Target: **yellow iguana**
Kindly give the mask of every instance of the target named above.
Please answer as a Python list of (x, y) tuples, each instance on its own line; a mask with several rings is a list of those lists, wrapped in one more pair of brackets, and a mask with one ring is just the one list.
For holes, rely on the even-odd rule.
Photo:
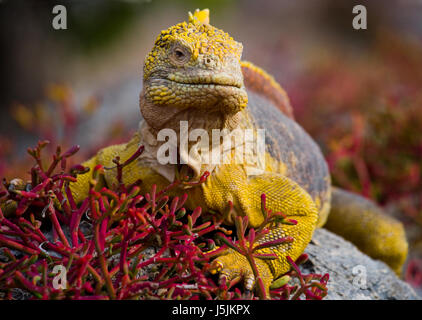
[[(194, 181), (208, 170), (211, 174), (204, 184), (178, 191), (188, 194), (190, 208), (200, 206), (205, 210), (224, 212), (230, 200), (237, 215), (248, 216), (250, 227), (256, 227), (262, 223), (261, 194), (266, 193), (268, 209), (285, 213), (288, 217), (298, 221), (298, 225), (285, 225), (272, 228), (263, 241), (288, 236), (294, 237), (294, 241), (260, 251), (277, 253), (277, 260), (257, 260), (257, 266), (267, 290), (273, 280), (289, 270), (286, 256), (296, 259), (305, 249), (312, 237), (315, 228), (325, 226), (355, 243), (360, 249), (374, 258), (383, 260), (399, 274), (406, 257), (408, 248), (403, 227), (400, 223), (383, 214), (381, 209), (371, 202), (361, 197), (332, 187), (328, 168), (319, 148), (303, 129), (295, 122), (287, 95), (277, 82), (268, 74), (251, 63), (241, 60), (242, 46), (226, 33), (210, 25), (208, 10), (197, 11), (189, 16), (189, 22), (182, 22), (160, 33), (152, 50), (145, 59), (142, 91), (140, 95), (140, 108), (143, 118), (138, 131), (128, 143), (105, 148), (83, 165), (93, 169), (98, 163), (108, 167), (114, 167), (112, 160), (119, 155), (122, 162), (127, 159), (142, 145), (146, 148), (140, 158), (129, 164), (123, 172), (123, 182), (128, 185), (141, 178), (143, 190), (148, 190), (154, 183), (160, 189), (172, 182), (177, 172), (189, 175)], [(179, 141), (182, 137), (181, 130), (190, 134), (201, 128), (212, 137), (213, 130), (218, 129), (222, 132), (244, 132), (249, 129), (255, 134), (261, 129), (265, 129), (265, 151), (246, 147), (247, 142), (236, 142), (237, 134), (230, 136), (234, 142), (228, 149), (223, 146), (215, 147), (210, 140), (205, 146), (224, 155), (224, 161), (216, 164), (205, 161), (201, 151), (204, 146), (204, 139), (189, 141), (186, 149), (159, 138), (165, 129), (175, 132)], [(242, 275), (247, 289), (253, 289), (254, 277), (247, 258), (229, 248), (225, 253), (214, 261), (215, 271), (229, 280)], [(76, 201), (80, 201), (87, 196), (91, 172), (78, 176), (78, 181), (70, 185)], [(162, 164), (157, 154), (166, 143), (169, 151), (176, 151), (175, 163)], [(117, 185), (116, 170), (106, 170), (103, 184), (108, 186)], [(235, 149), (242, 147), (245, 155), (243, 162), (239, 161)], [(233, 224), (233, 218), (228, 216), (226, 224)]]

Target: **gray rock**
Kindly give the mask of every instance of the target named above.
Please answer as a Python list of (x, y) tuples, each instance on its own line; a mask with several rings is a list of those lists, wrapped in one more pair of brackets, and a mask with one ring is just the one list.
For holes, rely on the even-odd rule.
[(305, 251), (309, 256), (309, 260), (300, 268), (306, 273), (312, 272), (322, 274), (329, 273), (330, 277), (328, 284), (328, 295), (324, 298), (328, 300), (411, 300), (421, 300), (422, 298), (418, 296), (410, 285), (399, 279), (393, 271), (384, 263), (378, 260), (374, 260), (357, 249), (354, 245), (340, 237), (324, 229), (318, 229), (315, 232), (312, 240)]

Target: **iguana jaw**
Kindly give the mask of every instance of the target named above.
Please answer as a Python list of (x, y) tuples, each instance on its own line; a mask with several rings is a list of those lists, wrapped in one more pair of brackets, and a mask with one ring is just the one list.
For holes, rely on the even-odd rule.
[(186, 73), (178, 72), (170, 73), (167, 78), (169, 80), (181, 84), (192, 85), (196, 85), (205, 87), (210, 86), (229, 86), (239, 88), (239, 89), (243, 87), (243, 80), (241, 76), (224, 72), (197, 71), (193, 73)]
[[(247, 94), (243, 82), (243, 78), (239, 67), (239, 73), (235, 72), (206, 71), (198, 69), (196, 70), (189, 70), (189, 72), (171, 71), (165, 73), (161, 71), (159, 76), (153, 76), (145, 80), (143, 89), (141, 102), (155, 106), (156, 109), (160, 109), (162, 113), (168, 112), (172, 109), (185, 110), (190, 108), (203, 111), (205, 114), (219, 112), (227, 116), (238, 112), (247, 106)], [(144, 109), (141, 104), (141, 109), (146, 119)]]

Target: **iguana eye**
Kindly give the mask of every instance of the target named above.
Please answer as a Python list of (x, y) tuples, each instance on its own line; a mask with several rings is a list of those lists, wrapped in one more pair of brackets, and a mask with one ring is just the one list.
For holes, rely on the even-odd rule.
[(180, 66), (184, 65), (186, 63), (190, 60), (191, 54), (190, 50), (186, 47), (176, 44), (171, 49), (169, 57), (170, 59), (175, 65)]
[(180, 49), (175, 49), (175, 54), (178, 59), (183, 59), (185, 55)]

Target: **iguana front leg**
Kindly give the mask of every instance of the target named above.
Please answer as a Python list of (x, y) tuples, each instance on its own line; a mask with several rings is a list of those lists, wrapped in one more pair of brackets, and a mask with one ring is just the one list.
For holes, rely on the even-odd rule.
[[(318, 218), (318, 210), (310, 195), (295, 182), (284, 176), (273, 173), (267, 173), (257, 176), (248, 177), (242, 166), (234, 165), (226, 165), (219, 168), (215, 174), (204, 184), (203, 189), (206, 204), (211, 209), (223, 212), (226, 208), (228, 201), (232, 202), (236, 214), (242, 216), (249, 216), (249, 227), (258, 227), (264, 220), (261, 208), (261, 195), (266, 193), (267, 208), (277, 212), (282, 212), (290, 218), (297, 220), (297, 225), (284, 225), (272, 229), (261, 241), (265, 242), (283, 237), (290, 236), (294, 238), (293, 243), (285, 243), (271, 248), (263, 249), (258, 252), (275, 253), (279, 258), (275, 260), (265, 260), (256, 259), (257, 265), (267, 291), (272, 281), (289, 270), (290, 267), (285, 256), (289, 256), (294, 260), (302, 254), (312, 237)], [(246, 258), (232, 250), (228, 250), (226, 254), (216, 259), (213, 265), (218, 265), (221, 277), (226, 277), (228, 281), (240, 276), (244, 277), (246, 288), (250, 289), (255, 285), (252, 270)], [(229, 216), (227, 223), (234, 223)]]

